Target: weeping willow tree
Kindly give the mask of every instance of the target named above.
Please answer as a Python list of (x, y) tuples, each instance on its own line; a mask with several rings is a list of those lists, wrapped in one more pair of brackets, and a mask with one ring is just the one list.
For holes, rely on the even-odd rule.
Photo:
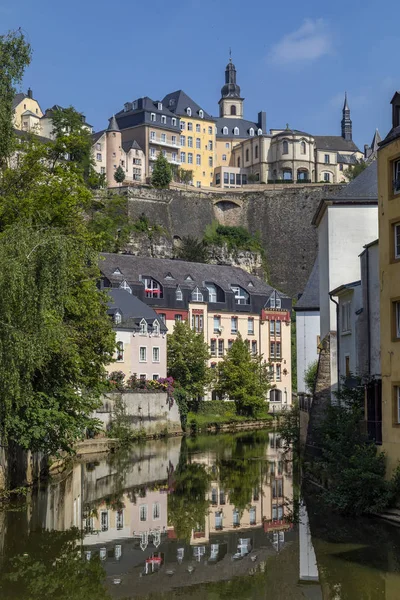
[[(92, 200), (86, 175), (88, 135), (82, 128), (71, 129), (77, 118), (76, 111), (70, 109), (62, 115), (62, 126), (55, 128), (55, 139), (46, 143), (34, 136), (19, 141), (17, 155), (6, 161), (9, 148), (0, 156), (0, 435), (3, 444), (15, 443), (27, 449), (54, 453), (60, 450), (71, 451), (75, 441), (85, 433), (85, 428), (95, 426), (90, 416), (97, 403), (103, 387), (105, 375), (104, 366), (111, 358), (115, 342), (106, 310), (106, 299), (95, 286), (99, 277), (98, 262), (98, 237), (88, 231), (85, 213)], [(19, 32), (17, 42), (5, 44), (0, 35), (0, 60), (9, 65), (10, 78), (18, 79), (20, 72), (17, 68), (25, 58), (26, 48)], [(4, 93), (0, 98), (1, 102), (12, 102)], [(64, 134), (69, 131), (75, 132), (70, 136)]]

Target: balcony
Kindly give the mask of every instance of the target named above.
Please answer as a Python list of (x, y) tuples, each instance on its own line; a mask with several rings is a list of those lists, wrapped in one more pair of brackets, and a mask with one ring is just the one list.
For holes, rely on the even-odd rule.
[(161, 137), (162, 136), (154, 136), (152, 137), (150, 132), (149, 138), (149, 142), (150, 144), (154, 144), (164, 146), (175, 148), (181, 148), (180, 140), (177, 139), (174, 143), (172, 140), (168, 140), (167, 136), (164, 141)]

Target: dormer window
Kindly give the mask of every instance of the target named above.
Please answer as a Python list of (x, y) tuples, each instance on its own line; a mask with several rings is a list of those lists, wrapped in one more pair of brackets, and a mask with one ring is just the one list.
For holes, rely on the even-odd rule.
[(234, 293), (235, 299), (235, 303), (238, 304), (243, 305), (250, 304), (250, 296), (248, 292), (246, 290), (239, 286), (235, 285), (231, 285), (231, 289)]
[(193, 281), (193, 279), (189, 273), (185, 278), (185, 281)]
[(257, 132), (258, 135), (262, 135), (262, 133), (263, 133), (261, 128), (259, 128)]
[(234, 129), (234, 135), (239, 135), (239, 129), (240, 128), (236, 127)]
[(121, 323), (122, 321), (122, 317), (121, 313), (117, 311), (114, 315), (114, 323), (117, 325)]
[(254, 128), (250, 128), (249, 133), (250, 136), (254, 136), (255, 133)]
[(203, 295), (197, 286), (193, 291), (191, 295), (191, 297), (192, 301), (197, 302), (203, 302)]
[(182, 301), (183, 299), (183, 295), (180, 287), (178, 286), (176, 290), (176, 300), (178, 301)]
[(204, 117), (204, 113), (202, 109), (200, 109), (199, 112), (199, 116), (202, 120)]
[(153, 335), (155, 336), (159, 336), (160, 332), (160, 325), (158, 321), (156, 319), (153, 323)]
[(126, 281), (125, 279), (120, 285), (120, 289), (124, 289), (125, 290), (131, 294), (132, 294), (132, 290), (131, 288)]
[(255, 287), (254, 286), (253, 282), (251, 281), (248, 282), (248, 287), (251, 288)]
[(169, 272), (165, 275), (165, 279), (168, 280), (172, 280), (174, 279), (171, 273)]
[(161, 111), (163, 107), (163, 106), (161, 102), (158, 102), (158, 110), (160, 110)]
[(122, 274), (121, 270), (117, 267), (113, 272), (113, 275), (122, 275)]
[(166, 124), (167, 120), (165, 115), (161, 115), (161, 123)]
[(147, 321), (144, 319), (143, 318), (140, 322), (140, 335), (147, 335), (148, 329)]
[(206, 284), (209, 296), (209, 302), (213, 303), (216, 302), (217, 302), (217, 290), (215, 285), (211, 284)]
[(177, 120), (174, 116), (171, 120), (172, 126), (176, 126), (177, 122)]
[(188, 116), (190, 117), (192, 115), (192, 111), (190, 107), (189, 106), (186, 110)]
[(271, 295), (267, 304), (269, 304), (269, 308), (280, 309), (281, 307), (281, 299), (279, 295), (275, 290)]
[(142, 280), (144, 284), (145, 290), (145, 298), (163, 298), (163, 290), (161, 285), (155, 280), (149, 277), (143, 277)]
[(223, 129), (223, 135), (228, 135), (228, 127), (225, 126)]
[(155, 113), (151, 113), (151, 116), (150, 117), (152, 122), (155, 122), (156, 120), (156, 115)]

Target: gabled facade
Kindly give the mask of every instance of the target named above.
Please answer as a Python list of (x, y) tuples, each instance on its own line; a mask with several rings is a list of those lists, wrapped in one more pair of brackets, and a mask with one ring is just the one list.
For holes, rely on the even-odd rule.
[(186, 320), (196, 332), (201, 333), (209, 345), (211, 354), (210, 366), (214, 367), (223, 357), (240, 332), (254, 354), (262, 354), (266, 362), (271, 365), (271, 383), (275, 386), (270, 392), (271, 411), (275, 405), (276, 410), (291, 404), (291, 299), (254, 276), (238, 268), (165, 259), (154, 259), (127, 255), (103, 254), (104, 259), (101, 264), (102, 286), (113, 290), (117, 288), (128, 290), (154, 309), (171, 332), (176, 321)]
[(110, 289), (110, 297), (108, 313), (112, 319), (116, 337), (116, 343), (115, 362), (105, 366), (108, 373), (120, 370), (125, 374), (126, 379), (135, 375), (137, 379), (152, 380), (166, 377), (167, 372), (166, 361), (166, 335), (168, 330), (165, 324), (152, 308), (124, 289)]
[(27, 94), (23, 93), (17, 93), (13, 101), (14, 126), (16, 129), (29, 132), (37, 130), (37, 133), (40, 134), (40, 120), (43, 115), (43, 113), (38, 101), (34, 99), (32, 90), (29, 87)]

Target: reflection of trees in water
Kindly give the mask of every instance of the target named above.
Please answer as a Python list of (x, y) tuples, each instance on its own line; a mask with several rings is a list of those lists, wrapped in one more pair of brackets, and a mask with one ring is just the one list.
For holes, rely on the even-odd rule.
[(2, 600), (106, 600), (110, 598), (103, 586), (105, 573), (98, 559), (88, 561), (83, 559), (80, 552), (80, 533), (78, 529), (74, 528), (64, 532), (39, 530), (31, 533), (25, 537), (20, 538), (18, 544), (3, 563), (0, 575), (0, 596)]

